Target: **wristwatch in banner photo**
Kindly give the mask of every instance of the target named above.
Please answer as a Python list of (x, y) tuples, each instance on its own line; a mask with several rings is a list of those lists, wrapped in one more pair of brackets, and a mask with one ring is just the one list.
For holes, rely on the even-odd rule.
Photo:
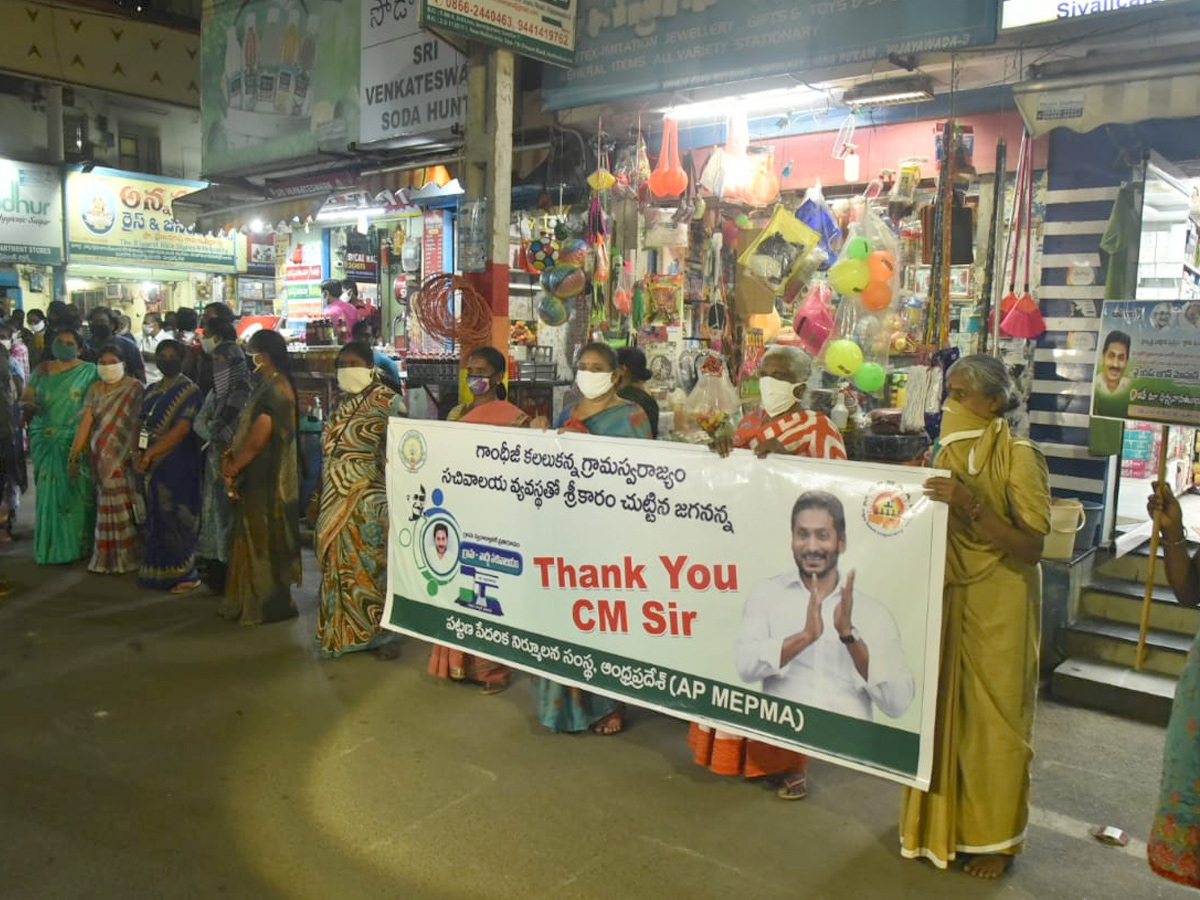
[(848, 645), (852, 645), (861, 639), (861, 634), (857, 628), (852, 627), (850, 633), (847, 635), (839, 635), (839, 638), (842, 643)]

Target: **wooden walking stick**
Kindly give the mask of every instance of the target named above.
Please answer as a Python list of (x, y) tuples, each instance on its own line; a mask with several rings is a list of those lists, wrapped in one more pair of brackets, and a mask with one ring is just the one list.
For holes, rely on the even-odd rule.
[[(1142, 606), (1138, 641), (1135, 658), (1135, 670), (1141, 671), (1145, 658), (1147, 634), (1149, 629), (1158, 552), (1160, 542), (1161, 508), (1154, 513), (1152, 533), (1150, 541), (1149, 560)], [(1171, 490), (1166, 483), (1167, 446), (1169, 435), (1169, 425), (1161, 425), (1157, 472), (1158, 491)]]

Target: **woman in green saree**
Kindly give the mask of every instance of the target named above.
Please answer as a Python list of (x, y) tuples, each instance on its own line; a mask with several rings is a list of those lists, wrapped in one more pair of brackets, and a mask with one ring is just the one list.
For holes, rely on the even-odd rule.
[(68, 459), (88, 390), (98, 378), (96, 365), (78, 359), (82, 341), (80, 335), (72, 330), (63, 330), (56, 335), (51, 346), (52, 358), (38, 365), (31, 375), (23, 402), (26, 416), (31, 418), (29, 430), (36, 489), (35, 561), (40, 565), (69, 563), (90, 556), (95, 520), (95, 502), (91, 466), (81, 466), (74, 478), (69, 472)]

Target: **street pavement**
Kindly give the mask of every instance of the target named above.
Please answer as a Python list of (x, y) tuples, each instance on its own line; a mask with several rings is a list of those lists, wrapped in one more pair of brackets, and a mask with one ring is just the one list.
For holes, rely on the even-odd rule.
[[(1035, 898), (1039, 900), (1144, 900), (1195, 896), (1150, 874), (1144, 844), (1155, 805), (1163, 730), (1043, 701), (1036, 730), (1035, 810), (1027, 848), (1010, 876), (992, 884), (899, 858), (896, 829), (898, 786), (817, 761), (811, 768), (809, 799), (787, 804), (759, 785), (712, 775), (691, 763), (684, 722), (636, 710), (624, 735), (550, 735), (535, 721), (528, 677), (498, 697), (427, 675), (428, 646), (408, 638), (397, 661), (356, 653), (336, 661), (319, 660), (314, 643), (316, 574), (309, 554), (298, 621), (258, 627), (233, 626), (215, 616), (216, 598), (202, 593), (183, 598), (140, 590), (132, 578), (91, 576), (83, 566), (37, 568), (24, 539), (0, 557), (0, 572), (21, 585), (0, 603), (0, 899), (9, 900), (72, 898), (395, 898), (405, 900), (576, 900), (607, 898), (855, 900), (859, 898)], [(1128, 848), (1102, 846), (1086, 833), (1092, 824), (1117, 825), (1134, 838)]]

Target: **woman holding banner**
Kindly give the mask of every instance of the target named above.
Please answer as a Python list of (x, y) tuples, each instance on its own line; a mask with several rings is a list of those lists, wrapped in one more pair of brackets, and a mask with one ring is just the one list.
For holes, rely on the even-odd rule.
[[(1200, 742), (1197, 736), (1200, 704), (1200, 653), (1193, 644), (1177, 687), (1166, 735), (1159, 802), (1148, 845), (1150, 867), (1162, 877), (1195, 888), (1200, 888)], [(1167, 575), (1176, 597), (1183, 606), (1200, 606), (1200, 561), (1187, 553), (1188, 537), (1180, 505), (1169, 485), (1154, 482), (1147, 508), (1152, 518), (1158, 516)]]
[[(573, 432), (603, 436), (652, 439), (649, 421), (641, 406), (618, 397), (619, 378), (616, 354), (606, 343), (592, 342), (582, 348), (577, 366), (576, 385), (583, 398), (563, 411), (556, 423), (559, 432)], [(624, 708), (616, 701), (539, 677), (534, 681), (539, 721), (555, 732), (579, 732), (588, 729), (599, 735), (617, 734), (624, 728)]]
[(900, 824), (901, 852), (907, 858), (924, 858), (945, 869), (960, 853), (970, 856), (964, 871), (983, 880), (1003, 875), (1023, 846), (1026, 834), (1039, 651), (1041, 591), (1039, 562), (1050, 525), (1049, 471), (1041, 451), (1032, 442), (1012, 436), (1003, 414), (1016, 406), (1014, 386), (1002, 362), (983, 354), (964, 357), (948, 371), (940, 437), (934, 447), (931, 465), (953, 473), (926, 481), (926, 495), (950, 506), (934, 768), (929, 792), (905, 788)]
[[(460, 421), (465, 423), (514, 427), (528, 427), (530, 420), (528, 415), (518, 407), (506, 400), (507, 390), (503, 382), (507, 367), (504, 355), (494, 347), (486, 346), (473, 350), (466, 360), (467, 385), (473, 397), (473, 401), (453, 407), (447, 417), (448, 421)], [(473, 682), (482, 686), (482, 693), (486, 695), (498, 694), (509, 687), (514, 673), (510, 667), (440, 644), (434, 644), (428, 665), (428, 673), (444, 679)]]
[[(806, 384), (811, 366), (810, 358), (798, 348), (773, 344), (763, 355), (759, 375), (763, 406), (743, 418), (732, 438), (719, 434), (715, 436), (715, 449), (724, 457), (734, 448), (750, 449), (760, 458), (776, 453), (806, 457), (845, 460), (847, 455), (840, 433), (830, 419), (821, 413), (803, 411), (795, 393)], [(800, 800), (807, 796), (807, 756), (762, 742), (739, 737), (724, 731), (693, 723), (689, 726), (689, 740), (696, 763), (720, 775), (743, 775), (749, 779), (772, 777), (779, 780), (777, 795), (782, 800)]]

